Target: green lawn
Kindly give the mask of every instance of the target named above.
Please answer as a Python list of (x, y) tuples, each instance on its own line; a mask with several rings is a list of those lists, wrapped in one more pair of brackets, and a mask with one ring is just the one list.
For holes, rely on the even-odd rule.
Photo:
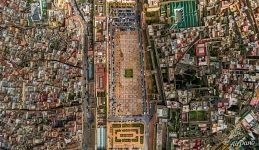
[(189, 114), (190, 121), (205, 121), (207, 119), (206, 112), (204, 111), (190, 111)]
[[(135, 127), (139, 127), (140, 129), (140, 134), (144, 134), (144, 125), (142, 124), (121, 124), (123, 125), (119, 124), (113, 124), (112, 127), (115, 128), (120, 128)], [(130, 131), (138, 133), (138, 130), (134, 129), (124, 129), (120, 131), (125, 132), (130, 132)]]
[(115, 137), (115, 142), (121, 142), (121, 139), (117, 139), (117, 137)]
[(88, 1), (86, 0), (80, 0), (80, 3), (86, 3)]
[(131, 139), (122, 139), (122, 142), (131, 142)]
[(146, 13), (146, 17), (159, 17), (159, 15), (157, 11), (151, 11), (153, 12), (148, 12)]
[(27, 4), (28, 3), (30, 4), (34, 2), (34, 0), (27, 0)]
[(133, 69), (125, 69), (125, 74), (123, 75), (127, 78), (132, 78), (133, 76)]
[(138, 142), (138, 137), (134, 138), (136, 139), (132, 139), (132, 142)]
[(143, 144), (144, 142), (144, 137), (142, 135), (140, 138), (140, 143)]
[(159, 19), (153, 19), (151, 20), (146, 20), (146, 23), (149, 25), (153, 24), (157, 24), (161, 22), (160, 21)]
[(115, 128), (121, 128), (121, 124), (112, 124), (112, 127)]
[(115, 134), (118, 134), (116, 133), (121, 132), (121, 130), (115, 130)]
[(189, 113), (190, 120), (196, 120), (196, 112), (194, 111), (190, 112)]
[(131, 127), (131, 124), (122, 124), (122, 127)]
[(104, 92), (97, 92), (97, 97), (105, 97), (106, 95), (106, 93)]
[(179, 130), (180, 124), (179, 119), (179, 115), (180, 111), (179, 113), (180, 110), (171, 110), (170, 113), (170, 118), (169, 118), (172, 125), (173, 126), (169, 126), (169, 130), (173, 131), (174, 132), (180, 131)]
[(143, 134), (144, 134), (144, 125), (142, 124), (140, 124), (140, 133)]
[(204, 111), (197, 111), (196, 115), (197, 113), (197, 119), (201, 120), (199, 119), (204, 120), (206, 119), (206, 112)]
[(141, 134), (144, 134), (142, 133), (141, 132), (144, 132), (144, 125), (142, 124), (122, 124), (122, 127), (139, 127), (140, 128), (140, 132)]

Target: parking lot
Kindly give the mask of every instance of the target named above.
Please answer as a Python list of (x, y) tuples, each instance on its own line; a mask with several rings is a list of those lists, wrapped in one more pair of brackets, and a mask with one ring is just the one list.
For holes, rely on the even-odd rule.
[(122, 31), (131, 31), (136, 30), (136, 29), (138, 26), (136, 11), (136, 7), (114, 7), (116, 8), (111, 8), (110, 15), (110, 23), (112, 24), (113, 28), (118, 28)]

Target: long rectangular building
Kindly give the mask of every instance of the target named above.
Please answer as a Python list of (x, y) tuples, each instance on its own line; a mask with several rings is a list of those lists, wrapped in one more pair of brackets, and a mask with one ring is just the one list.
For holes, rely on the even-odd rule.
[(103, 127), (99, 127), (101, 128), (97, 128), (97, 138), (98, 136), (97, 143), (97, 150), (106, 150), (107, 148), (106, 144), (107, 146), (107, 140), (106, 142), (107, 136), (107, 129)]

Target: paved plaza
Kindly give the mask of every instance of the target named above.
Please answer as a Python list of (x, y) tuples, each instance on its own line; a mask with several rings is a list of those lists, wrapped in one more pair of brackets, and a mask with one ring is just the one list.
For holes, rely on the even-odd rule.
[[(143, 104), (141, 89), (140, 58), (139, 54), (140, 54), (139, 50), (138, 41), (138, 33), (134, 31), (128, 32), (121, 31), (115, 33), (115, 64), (114, 64), (116, 74), (115, 77), (115, 97), (117, 105), (116, 115), (139, 115), (143, 114)], [(125, 75), (125, 70), (131, 69), (133, 74), (130, 78)]]

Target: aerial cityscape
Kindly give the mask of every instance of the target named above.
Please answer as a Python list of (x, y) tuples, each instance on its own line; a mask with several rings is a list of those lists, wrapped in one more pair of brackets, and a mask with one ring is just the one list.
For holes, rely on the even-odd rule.
[(0, 150), (259, 150), (259, 0), (0, 0)]

